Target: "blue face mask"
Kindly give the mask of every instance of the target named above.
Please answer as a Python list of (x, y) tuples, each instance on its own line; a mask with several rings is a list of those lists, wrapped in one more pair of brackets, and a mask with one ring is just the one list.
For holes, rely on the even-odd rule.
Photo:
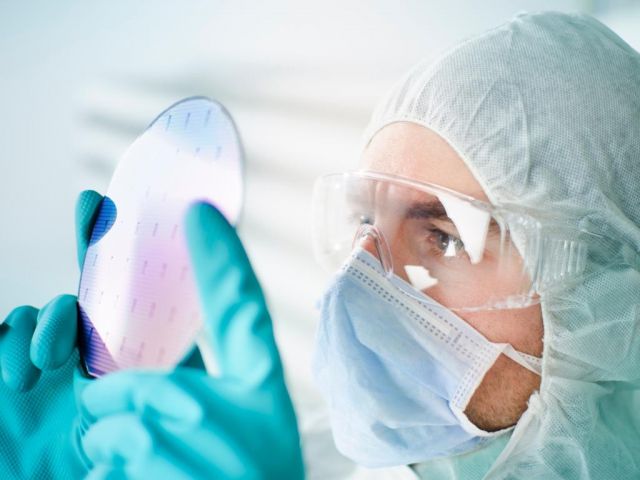
[(431, 300), (398, 277), (387, 277), (375, 257), (363, 250), (357, 250), (335, 278), (321, 302), (321, 320), (317, 334), (313, 368), (317, 383), (328, 403), (336, 447), (345, 455), (365, 467), (382, 467), (410, 464), (473, 450), (506, 431), (486, 432), (473, 425), (463, 412), (485, 374), (502, 353), (536, 373), (540, 371), (540, 359), (515, 351), (509, 344), (493, 344), (451, 311)]

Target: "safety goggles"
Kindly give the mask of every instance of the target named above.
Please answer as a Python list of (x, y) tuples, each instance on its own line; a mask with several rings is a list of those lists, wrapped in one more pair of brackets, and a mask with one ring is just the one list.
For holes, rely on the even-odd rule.
[(538, 303), (540, 292), (557, 284), (579, 278), (585, 270), (588, 247), (587, 232), (569, 228), (544, 228), (540, 221), (525, 211), (512, 208), (500, 208), (438, 185), (419, 182), (400, 177), (372, 172), (347, 172), (319, 177), (314, 188), (313, 207), (314, 249), (318, 261), (332, 272), (338, 269), (356, 248), (365, 249), (379, 261), (388, 276), (396, 275), (412, 285), (418, 294), (422, 293), (453, 310), (476, 310), (522, 308)]

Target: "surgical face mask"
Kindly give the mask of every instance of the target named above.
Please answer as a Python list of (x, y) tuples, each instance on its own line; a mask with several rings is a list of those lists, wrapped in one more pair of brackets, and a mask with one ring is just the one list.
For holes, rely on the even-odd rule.
[(506, 430), (488, 433), (473, 425), (464, 414), (465, 408), (486, 373), (502, 353), (535, 373), (540, 374), (540, 359), (516, 351), (511, 345), (492, 343), (451, 311), (437, 303), (397, 276), (389, 276), (376, 258), (365, 250), (357, 249), (342, 267), (321, 302), (321, 321), (317, 334), (313, 368), (317, 383), (328, 402), (335, 442), (340, 452), (363, 466), (380, 467), (409, 464), (477, 449)]

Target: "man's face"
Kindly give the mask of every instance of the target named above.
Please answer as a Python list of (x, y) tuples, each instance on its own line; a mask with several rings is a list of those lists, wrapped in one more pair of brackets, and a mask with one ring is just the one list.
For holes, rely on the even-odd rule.
[[(400, 122), (386, 126), (376, 134), (363, 154), (363, 167), (367, 170), (396, 175), (424, 182), (434, 183), (487, 202), (486, 194), (464, 162), (451, 146), (433, 131), (412, 123)], [(466, 408), (466, 414), (473, 423), (486, 431), (495, 431), (515, 424), (527, 407), (529, 396), (540, 387), (540, 378), (536, 375), (502, 354), (498, 360), (488, 372)], [(542, 356), (543, 323), (539, 304), (521, 309), (462, 312), (456, 313), (492, 342), (510, 344), (517, 350), (536, 356)], [(478, 288), (491, 288), (492, 281), (495, 286), (505, 283), (505, 278), (486, 278)], [(443, 297), (435, 299), (447, 306), (445, 291)]]

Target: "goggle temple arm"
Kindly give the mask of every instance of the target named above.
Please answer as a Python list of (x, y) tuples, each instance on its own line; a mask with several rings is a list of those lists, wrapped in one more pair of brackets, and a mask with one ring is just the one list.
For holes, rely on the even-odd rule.
[(362, 248), (376, 257), (380, 262), (384, 270), (388, 276), (394, 273), (391, 252), (388, 245), (381, 232), (373, 225), (364, 222), (358, 229), (353, 239), (352, 248)]

